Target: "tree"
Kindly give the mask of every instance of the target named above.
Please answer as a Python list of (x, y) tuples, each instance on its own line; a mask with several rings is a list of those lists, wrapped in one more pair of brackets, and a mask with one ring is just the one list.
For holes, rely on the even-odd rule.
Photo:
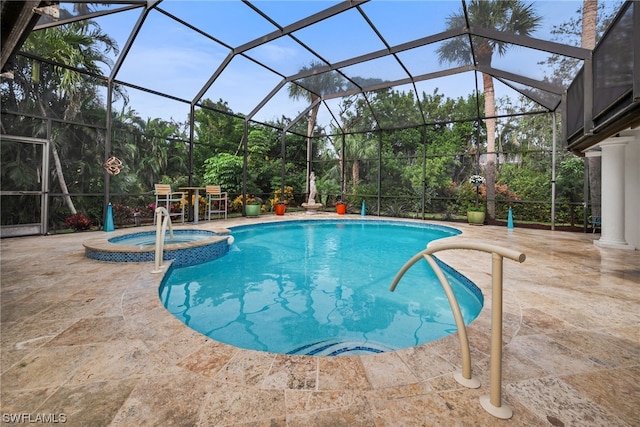
[(194, 120), (195, 126), (194, 131), (196, 136), (194, 150), (194, 173), (198, 176), (203, 176), (204, 172), (204, 164), (205, 160), (220, 153), (237, 153), (240, 148), (244, 130), (243, 120), (235, 116), (227, 102), (221, 99), (216, 102), (206, 98), (202, 103), (205, 108), (197, 109), (194, 114)]
[(206, 184), (211, 184), (220, 185), (226, 191), (232, 194), (242, 194), (242, 180), (243, 158), (240, 156), (228, 153), (221, 153), (205, 160), (205, 170), (204, 179)]
[[(330, 71), (301, 78), (298, 84), (290, 84), (288, 87), (288, 93), (290, 98), (297, 99), (303, 98), (311, 104), (325, 94), (336, 92), (344, 86), (344, 80), (341, 75), (334, 71)], [(307, 126), (307, 178), (310, 172), (312, 149), (312, 141), (313, 133), (320, 105), (319, 103), (312, 108), (310, 117)], [(299, 72), (305, 72), (313, 70), (324, 65), (313, 60), (310, 65), (301, 68)], [(308, 190), (308, 182), (307, 184), (307, 192)]]
[[(100, 63), (112, 66), (111, 61), (107, 55), (111, 51), (118, 51), (117, 42), (104, 34), (94, 21), (82, 20), (63, 26), (32, 32), (23, 45), (24, 50), (33, 53), (58, 64), (83, 70), (96, 74), (101, 74)], [(61, 115), (67, 121), (73, 121), (86, 102), (99, 97), (93, 83), (71, 68), (53, 66), (53, 72), (46, 74), (47, 79), (41, 78), (39, 66), (32, 66), (32, 79), (37, 85), (24, 88), (26, 92), (32, 92), (41, 114), (46, 117), (50, 115), (47, 110), (48, 106), (59, 107), (62, 111), (53, 112), (52, 116)], [(59, 153), (61, 141), (54, 141), (51, 147), (56, 174), (66, 204), (71, 213), (75, 214), (76, 210), (68, 190)]]
[(162, 181), (163, 177), (185, 177), (187, 170), (188, 147), (185, 134), (181, 131), (179, 123), (171, 122), (158, 118), (147, 120), (142, 127), (143, 134), (138, 142), (138, 150), (141, 156), (139, 161), (137, 173), (142, 177), (144, 186), (152, 189), (154, 184)]
[(582, 190), (582, 177), (584, 173), (584, 163), (579, 157), (571, 157), (560, 162), (557, 178), (558, 186), (558, 198), (566, 201), (570, 203), (569, 208), (570, 221), (571, 225), (575, 225), (575, 205), (582, 200), (581, 196)]
[(341, 158), (345, 161), (351, 161), (351, 179), (352, 191), (361, 183), (361, 165), (363, 160), (369, 158), (374, 158), (377, 154), (378, 149), (376, 141), (369, 138), (364, 134), (352, 134), (345, 137), (345, 153), (340, 148)]
[[(582, 61), (575, 58), (571, 58), (560, 55), (551, 55), (548, 59), (542, 62), (542, 64), (548, 65), (549, 72), (545, 79), (564, 86), (568, 86), (573, 80), (577, 72), (582, 65)], [(582, 36), (583, 32), (584, 6), (583, 11), (577, 10), (575, 15), (571, 16), (564, 22), (559, 25), (553, 27), (551, 31), (553, 41), (570, 45), (580, 45), (586, 47), (588, 46)], [(623, 1), (621, 0), (601, 2), (586, 0), (587, 6), (589, 10), (586, 18), (590, 25), (600, 15), (599, 23), (596, 22), (594, 47), (620, 8)], [(596, 16), (593, 16), (593, 6), (597, 9)], [(585, 39), (589, 39), (593, 36), (587, 34)]]
[[(553, 28), (552, 32), (554, 41), (561, 42), (572, 45), (580, 44), (584, 48), (593, 49), (600, 38), (620, 8), (621, 0), (615, 1), (599, 2), (595, 0), (583, 0), (582, 11), (572, 18)], [(553, 54), (545, 63), (551, 67), (551, 73), (547, 78), (552, 81), (558, 81), (567, 86), (573, 79), (578, 69), (581, 65), (581, 61)], [(593, 215), (599, 215), (599, 209), (601, 186), (600, 177), (601, 157), (590, 157), (585, 160), (588, 165), (588, 180), (592, 203)], [(598, 14), (602, 17), (598, 22)]]
[[(534, 11), (532, 5), (528, 5), (518, 0), (473, 0), (469, 3), (468, 10), (469, 25), (484, 28), (488, 28), (520, 35), (528, 36), (537, 28), (541, 19)], [(496, 175), (495, 129), (496, 123), (495, 94), (492, 75), (483, 73), (484, 111), (487, 136), (487, 168), (486, 172), (487, 184), (487, 209), (490, 218), (495, 218), (495, 181)], [(465, 65), (472, 59), (471, 46), (463, 38), (456, 38), (445, 41), (438, 49), (440, 62), (450, 62)], [(477, 65), (491, 66), (493, 54), (504, 55), (509, 46), (504, 42), (480, 37), (472, 36), (472, 42), (474, 49)], [(467, 26), (466, 18), (462, 10), (447, 17), (447, 25), (449, 29), (461, 28)]]

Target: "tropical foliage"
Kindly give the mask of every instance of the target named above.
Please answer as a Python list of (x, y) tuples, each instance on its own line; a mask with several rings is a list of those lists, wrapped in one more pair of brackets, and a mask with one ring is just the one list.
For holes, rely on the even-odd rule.
[[(468, 8), (469, 20), (467, 24), (465, 14), (461, 11), (448, 17), (447, 24), (448, 29), (461, 28), (468, 24), (479, 27), (493, 29), (514, 34), (528, 36), (536, 29), (542, 18), (536, 14), (531, 4), (527, 4), (519, 0), (472, 0)], [(484, 96), (485, 121), (487, 142), (487, 164), (486, 168), (487, 182), (488, 213), (491, 218), (495, 218), (495, 201), (496, 164), (495, 138), (496, 122), (496, 106), (494, 86), (492, 76), (486, 73), (482, 73)], [(438, 50), (441, 62), (452, 62), (462, 65), (467, 65), (472, 57), (469, 43), (459, 38), (455, 38), (445, 41)], [(505, 42), (481, 37), (473, 36), (472, 41), (475, 48), (475, 57), (480, 66), (490, 67), (494, 53), (503, 56), (510, 45)]]
[[(104, 83), (77, 71), (95, 72), (112, 65), (104, 53), (119, 47), (91, 21), (33, 32), (24, 47), (51, 62), (43, 63), (25, 56), (17, 56), (14, 79), (1, 81), (2, 107), (11, 112), (2, 115), (3, 133), (51, 139), (50, 196), (50, 226), (54, 230), (71, 226), (64, 220), (79, 212), (95, 227), (103, 221), (106, 190), (114, 206), (120, 206), (118, 224), (132, 223), (126, 218), (137, 211), (150, 218), (153, 184), (166, 182), (174, 186), (218, 184), (231, 195), (232, 211), (242, 211), (242, 193), (266, 200), (280, 200), (284, 167), (285, 198), (293, 208), (306, 200), (307, 177), (312, 169), (317, 177), (318, 198), (327, 208), (340, 199), (358, 208), (364, 200), (370, 212), (388, 215), (453, 219), (463, 216), (469, 204), (475, 202), (475, 188), (468, 182), (469, 176), (478, 173), (481, 160), (487, 153), (496, 152), (493, 181), (479, 187), (480, 196), (495, 202), (495, 218), (505, 218), (509, 205), (520, 220), (548, 222), (550, 217), (552, 128), (554, 122), (549, 115), (511, 116), (526, 99), (494, 99), (495, 104), (509, 116), (495, 120), (495, 132), (476, 122), (476, 94), (451, 100), (437, 91), (419, 94), (420, 106), (414, 94), (390, 88), (342, 99), (336, 128), (320, 129), (316, 123), (317, 110), (313, 107), (294, 132), (286, 133), (283, 152), (281, 130), (293, 120), (285, 116), (265, 125), (247, 123), (222, 100), (204, 100), (194, 114), (194, 147), (190, 153), (188, 122), (141, 117), (127, 102), (126, 90), (116, 86), (115, 95), (123, 101), (124, 108), (111, 114), (112, 135), (106, 135), (107, 114)], [(558, 218), (571, 223), (582, 218), (582, 161), (560, 150), (558, 161)], [(38, 148), (3, 142), (1, 177), (3, 188), (33, 188), (39, 181)], [(318, 95), (332, 93), (347, 86), (336, 72), (312, 73), (319, 65), (313, 62), (300, 70), (310, 75), (290, 84), (289, 96), (313, 103)], [(480, 20), (485, 7), (519, 8), (521, 34), (529, 34), (538, 19), (522, 2), (471, 2), (470, 14)], [(2, 224), (34, 219), (37, 204), (22, 197), (9, 200), (2, 197)], [(420, 113), (429, 120), (426, 126), (374, 132), (374, 123), (397, 124), (415, 122)], [(121, 174), (107, 177), (102, 166), (106, 157), (115, 156), (123, 162)], [(455, 61), (465, 54), (443, 44), (442, 60)], [(486, 62), (505, 48), (499, 45), (486, 46)], [(482, 24), (500, 29), (499, 14)], [(487, 110), (490, 90), (487, 86), (479, 98)], [(490, 147), (490, 134), (496, 135), (495, 148)]]
[(283, 203), (286, 204), (292, 203), (294, 199), (293, 187), (289, 186), (284, 186), (284, 194), (280, 188), (274, 190), (273, 196), (270, 200), (270, 204), (272, 208), (277, 204)]

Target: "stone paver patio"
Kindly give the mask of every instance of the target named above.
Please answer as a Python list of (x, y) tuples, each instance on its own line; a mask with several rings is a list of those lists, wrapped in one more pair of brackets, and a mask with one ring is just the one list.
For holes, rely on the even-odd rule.
[[(151, 274), (152, 263), (107, 264), (85, 258), (82, 242), (86, 239), (132, 231), (126, 230), (3, 239), (1, 243), (1, 412), (4, 425), (17, 425), (41, 417), (56, 417), (70, 426), (412, 426), (640, 426), (640, 252), (598, 248), (592, 242), (598, 235), (499, 227), (443, 223), (463, 230), (463, 237), (498, 244), (525, 252), (527, 259), (522, 265), (505, 259), (503, 398), (515, 411), (510, 420), (498, 420), (481, 409), (478, 396), (489, 395), (489, 379), (491, 255), (472, 251), (442, 251), (438, 257), (474, 281), (482, 290), (486, 301), (481, 315), (468, 327), (474, 373), (483, 382), (479, 389), (464, 389), (451, 376), (462, 367), (457, 335), (420, 346), (378, 355), (343, 357), (286, 356), (235, 348), (212, 340), (188, 328), (163, 308), (157, 292), (163, 274)], [(200, 223), (199, 228), (231, 227), (257, 220), (240, 218)], [(274, 221), (282, 218), (264, 215), (256, 221)], [(319, 214), (316, 218), (334, 218), (334, 214)], [(302, 218), (293, 213), (283, 219)]]

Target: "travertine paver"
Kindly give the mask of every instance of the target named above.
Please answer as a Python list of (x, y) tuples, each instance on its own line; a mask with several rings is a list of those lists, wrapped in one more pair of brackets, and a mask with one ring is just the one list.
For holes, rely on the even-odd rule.
[[(528, 255), (525, 264), (504, 261), (504, 355), (503, 398), (515, 410), (512, 420), (500, 421), (483, 411), (477, 398), (489, 394), (491, 305), (490, 288), (491, 257), (487, 254), (469, 251), (441, 252), (439, 257), (478, 284), (485, 297), (485, 308), (469, 328), (474, 375), (482, 381), (480, 390), (462, 388), (451, 376), (462, 367), (457, 335), (413, 348), (377, 355), (331, 358), (276, 355), (239, 349), (213, 341), (189, 329), (163, 308), (157, 294), (162, 275), (151, 274), (152, 264), (105, 264), (84, 258), (82, 241), (127, 232), (123, 230), (1, 240), (1, 398), (2, 423), (19, 425), (17, 417), (63, 416), (68, 426), (194, 425), (353, 426), (508, 425), (527, 426), (640, 426), (640, 275), (640, 252), (598, 248), (591, 243), (598, 235), (522, 229), (445, 223), (462, 229), (464, 236), (518, 249)], [(242, 218), (200, 223), (199, 228), (231, 227), (253, 221), (275, 221), (303, 218), (289, 213), (285, 217), (263, 216), (256, 220)], [(316, 219), (333, 218), (334, 214), (317, 214)]]

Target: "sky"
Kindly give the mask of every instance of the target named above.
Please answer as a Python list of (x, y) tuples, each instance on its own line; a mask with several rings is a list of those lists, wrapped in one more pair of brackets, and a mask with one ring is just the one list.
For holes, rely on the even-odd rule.
[[(116, 78), (137, 85), (189, 101), (193, 99), (230, 53), (230, 48), (236, 47), (276, 30), (275, 26), (238, 0), (181, 1), (165, 0), (158, 5), (165, 11), (217, 38), (223, 45), (155, 10), (147, 18)], [(388, 43), (393, 46), (445, 30), (447, 16), (460, 9), (460, 1), (415, 0), (411, 1), (372, 0), (361, 7)], [(293, 33), (296, 37), (329, 61), (338, 61), (386, 48), (357, 11), (352, 10)], [(248, 115), (283, 78), (241, 56), (235, 56), (204, 96), (216, 101), (220, 98), (228, 102), (231, 110)], [(246, 52), (252, 57), (284, 75), (293, 74), (316, 58), (288, 37), (282, 37)], [(144, 118), (155, 117), (185, 121), (189, 112), (189, 105), (128, 88), (130, 106)], [(256, 6), (283, 27), (335, 4), (327, 1), (270, 1), (255, 1)], [(576, 15), (582, 1), (541, 1), (534, 4), (536, 12), (544, 17), (541, 26), (532, 36), (551, 41), (551, 28)], [(549, 55), (514, 46), (506, 58), (494, 58), (494, 67), (542, 79), (537, 63)], [(124, 47), (134, 25), (140, 15), (140, 8), (95, 19), (104, 31), (116, 40), (120, 48)], [(418, 90), (430, 93), (437, 87), (439, 92), (453, 98), (470, 94), (476, 86), (472, 75), (466, 74), (419, 83)], [(446, 68), (436, 60), (434, 44), (397, 54), (401, 61), (414, 74), (425, 74)], [(356, 65), (345, 70), (350, 76), (375, 77), (392, 80), (407, 77), (398, 63), (387, 58)], [(278, 119), (282, 115), (293, 118), (306, 107), (306, 102), (290, 100), (284, 88), (254, 117), (262, 121)], [(514, 91), (498, 86), (495, 94), (516, 95)], [(319, 120), (327, 122), (331, 118), (326, 114)], [(611, 0), (612, 5), (621, 3)]]

